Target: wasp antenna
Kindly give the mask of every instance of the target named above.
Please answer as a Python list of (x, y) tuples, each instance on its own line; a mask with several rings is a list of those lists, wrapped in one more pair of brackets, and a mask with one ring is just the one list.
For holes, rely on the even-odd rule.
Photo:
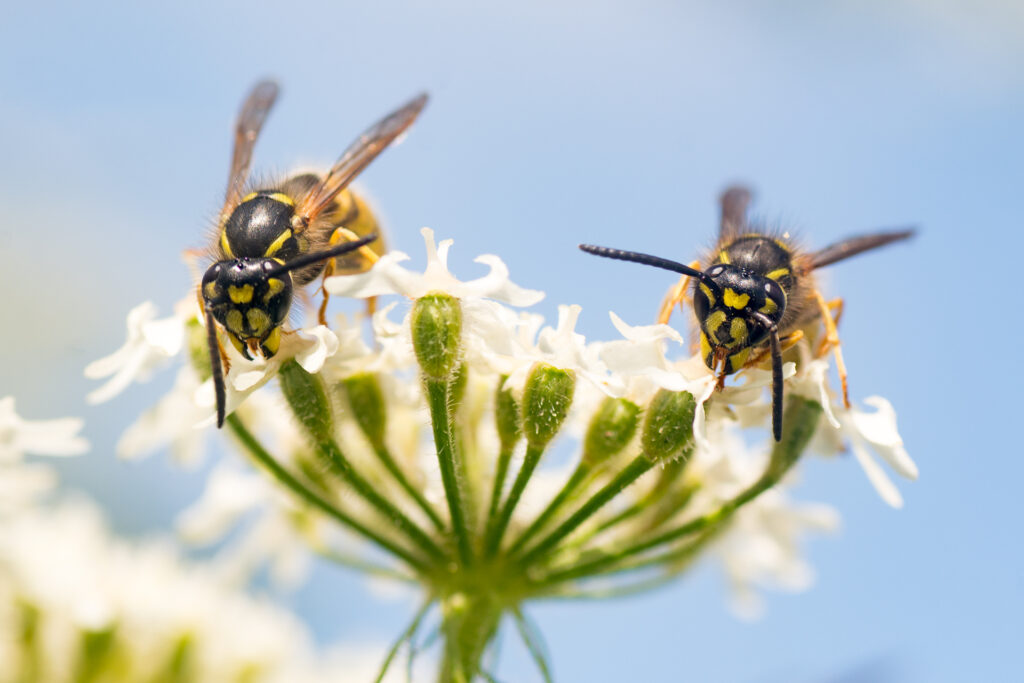
[(211, 369), (216, 401), (217, 427), (222, 428), (225, 419), (226, 407), (226, 396), (224, 378), (219, 346), (216, 335), (215, 322), (211, 311), (204, 306), (208, 347), (210, 355)]
[(688, 266), (668, 259), (646, 254), (587, 244), (580, 244), (579, 248), (584, 252), (607, 258), (638, 263), (664, 269), (699, 279), (703, 283), (715, 291), (721, 290), (711, 277), (704, 272), (692, 268)]
[(293, 259), (267, 272), (267, 277), (272, 277), (322, 261), (345, 254), (365, 246), (378, 238), (376, 232), (354, 241), (347, 242), (328, 249), (303, 255)]
[(769, 334), (773, 381), (772, 390), (772, 421), (773, 435), (776, 442), (781, 441), (782, 435), (783, 400), (782, 354), (777, 324), (761, 312), (752, 312), (753, 317), (768, 328)]

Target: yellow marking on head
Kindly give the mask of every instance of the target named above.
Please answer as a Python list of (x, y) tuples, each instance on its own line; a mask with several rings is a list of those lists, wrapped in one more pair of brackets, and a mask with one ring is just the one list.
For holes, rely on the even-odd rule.
[(246, 317), (250, 327), (252, 329), (254, 336), (262, 336), (268, 332), (271, 327), (271, 321), (269, 316), (261, 310), (254, 308), (250, 308), (246, 313)]
[(708, 300), (710, 306), (714, 306), (716, 300), (713, 292), (707, 285), (703, 283), (699, 283), (699, 289), (705, 296)]
[(226, 256), (230, 258), (235, 258), (233, 253), (229, 242), (225, 230), (222, 230), (220, 237), (220, 245)]
[(275, 278), (271, 278), (267, 280), (268, 292), (263, 297), (263, 303), (268, 304), (272, 298), (281, 292), (285, 286), (282, 280)]
[(263, 341), (261, 345), (265, 355), (268, 357), (275, 355), (279, 350), (281, 342), (281, 327), (275, 327), (267, 338)]
[(741, 318), (735, 318), (731, 321), (730, 328), (730, 333), (733, 345), (745, 342), (748, 336), (748, 330), (746, 322)]
[(766, 298), (766, 302), (759, 310), (760, 312), (765, 313), (769, 315), (777, 311), (778, 307), (774, 300), (770, 298)]
[(750, 297), (748, 294), (738, 294), (731, 288), (726, 288), (723, 297), (725, 305), (738, 310), (745, 308), (749, 301)]
[(735, 372), (744, 366), (752, 348), (747, 347), (729, 356), (729, 360), (730, 372)]
[(707, 317), (705, 324), (705, 328), (709, 334), (714, 335), (719, 327), (725, 322), (727, 316), (725, 312), (721, 310), (716, 310)]
[(268, 247), (263, 256), (270, 257), (275, 253), (283, 246), (286, 241), (292, 237), (292, 233), (291, 229), (285, 229)]
[(203, 292), (204, 296), (208, 299), (215, 299), (220, 295), (219, 287), (215, 281), (207, 282), (203, 288)]
[(711, 354), (711, 347), (706, 335), (702, 332), (700, 336), (700, 349), (701, 357), (705, 359)]
[(258, 196), (258, 192), (253, 191), (255, 192), (250, 192), (250, 193), (243, 197), (240, 203), (244, 203), (253, 199), (257, 197)]
[(245, 356), (246, 352), (243, 342), (239, 339), (233, 334), (229, 334), (228, 337), (232, 344), (235, 348), (241, 355)]
[(724, 249), (719, 251), (719, 261), (724, 264), (730, 264), (731, 262), (727, 251)]
[(782, 277), (790, 274), (790, 269), (785, 267), (773, 270), (766, 274), (766, 277), (773, 280), (777, 280)]
[(269, 195), (268, 194), (269, 198), (289, 206), (294, 206), (295, 202), (293, 198), (286, 194), (279, 192), (274, 192)]
[(228, 291), (231, 301), (237, 304), (247, 304), (252, 300), (253, 294), (253, 287), (251, 284), (247, 284), (240, 287), (233, 285), (229, 285)]
[(241, 311), (234, 309), (229, 311), (226, 317), (225, 322), (226, 326), (229, 331), (239, 335), (243, 333), (243, 319)]

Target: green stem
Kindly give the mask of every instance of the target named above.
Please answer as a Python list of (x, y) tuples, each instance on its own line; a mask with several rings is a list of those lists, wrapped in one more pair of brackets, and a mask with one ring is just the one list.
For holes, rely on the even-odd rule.
[(512, 610), (518, 630), (527, 648), (539, 670), (545, 683), (553, 683), (553, 680), (541, 640), (536, 630), (526, 619), (520, 609), (517, 607)]
[(459, 593), (445, 599), (442, 604), (443, 623), (441, 629), (444, 639), (444, 652), (438, 679), (439, 683), (471, 683), (482, 670), (481, 664), (484, 654), (497, 631), (503, 610), (492, 594), (471, 595)]
[(489, 536), (492, 528), (496, 521), (496, 517), (498, 510), (513, 451), (513, 446), (506, 447), (502, 446), (498, 456), (487, 517), (487, 536)]
[(509, 550), (509, 555), (517, 554), (526, 544), (553, 516), (584, 481), (593, 469), (585, 460), (579, 463), (568, 480), (562, 488), (534, 521), (513, 544)]
[(279, 482), (308, 504), (400, 558), (416, 571), (421, 572), (425, 570), (424, 562), (408, 551), (345, 513), (311, 490), (278, 463), (247, 428), (235, 413), (226, 417), (226, 423), (249, 455)]
[(411, 623), (402, 633), (390, 649), (382, 665), (379, 673), (375, 680), (375, 683), (381, 683), (395, 657), (403, 644), (411, 641), (433, 603), (433, 599), (428, 597), (415, 615)]
[(424, 382), (427, 390), (434, 440), (454, 534), (460, 558), (464, 565), (472, 564), (472, 548), (466, 520), (465, 503), (462, 496), (462, 487), (459, 482), (448, 402), (448, 387), (446, 381), (437, 379), (425, 378)]
[(541, 556), (552, 548), (561, 540), (570, 534), (604, 505), (637, 479), (652, 468), (655, 462), (642, 453), (634, 458), (613, 480), (587, 500), (581, 508), (523, 556), (520, 562), (525, 566)]
[(444, 531), (444, 523), (436, 512), (420, 491), (413, 486), (392, 456), (385, 444), (376, 442), (373, 446), (375, 452), (382, 463), (395, 480), (427, 516), (438, 531)]
[(496, 554), (514, 511), (528, 483), (544, 452), (544, 448), (528, 444), (523, 463), (497, 519), (486, 539), (485, 548), (485, 556), (492, 557)]

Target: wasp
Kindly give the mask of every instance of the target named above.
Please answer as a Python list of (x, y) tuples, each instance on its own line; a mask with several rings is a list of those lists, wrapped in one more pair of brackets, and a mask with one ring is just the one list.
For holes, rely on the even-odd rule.
[[(252, 187), (247, 183), (255, 141), (279, 93), (278, 85), (266, 79), (256, 84), (246, 97), (237, 120), (225, 201), (219, 216), (213, 262), (203, 275), (198, 294), (205, 319), (215, 393), (218, 428), (226, 419), (224, 373), (229, 361), (218, 339), (218, 325), (231, 343), (247, 360), (257, 353), (268, 359), (276, 354), (280, 347), (282, 331), (295, 292), (322, 275), (368, 270), (384, 251), (377, 233), (377, 224), (365, 201), (347, 189), (356, 176), (415, 121), (427, 102), (427, 94), (420, 94), (371, 126), (350, 145), (326, 174), (301, 173), (269, 186)], [(318, 313), (323, 325), (328, 297), (326, 290)]]
[(585, 252), (609, 258), (640, 263), (680, 273), (681, 278), (663, 300), (657, 320), (666, 324), (676, 304), (681, 304), (692, 278), (691, 298), (700, 336), (700, 353), (707, 367), (716, 374), (717, 389), (722, 388), (726, 376), (761, 363), (770, 355), (772, 372), (772, 423), (774, 440), (781, 441), (783, 397), (782, 353), (804, 336), (803, 328), (820, 318), (826, 331), (818, 351), (821, 356), (831, 349), (834, 353), (845, 405), (849, 407), (847, 373), (840, 349), (837, 325), (843, 306), (842, 298), (827, 303), (817, 286), (812, 273), (822, 267), (912, 236), (914, 229), (893, 230), (852, 237), (812, 253), (803, 252), (786, 233), (777, 233), (752, 227), (747, 220), (747, 209), (752, 195), (747, 188), (736, 186), (728, 188), (720, 197), (720, 227), (716, 246), (705, 258), (687, 265), (652, 255), (585, 244), (579, 246)]

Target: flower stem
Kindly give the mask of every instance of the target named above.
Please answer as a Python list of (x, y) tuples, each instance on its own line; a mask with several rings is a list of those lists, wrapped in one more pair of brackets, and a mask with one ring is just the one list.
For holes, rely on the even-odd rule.
[(385, 444), (373, 444), (375, 452), (382, 463), (395, 480), (407, 493), (430, 520), (437, 530), (442, 531), (444, 527), (444, 523), (436, 512), (420, 491), (413, 486), (392, 456)]
[(381, 683), (386, 675), (389, 668), (395, 657), (398, 653), (402, 645), (411, 641), (430, 608), (434, 602), (433, 598), (428, 597), (415, 615), (411, 623), (402, 633), (390, 649), (382, 665), (379, 673), (375, 680), (375, 683)]
[(400, 558), (415, 570), (422, 572), (426, 569), (424, 562), (408, 551), (345, 513), (311, 490), (278, 463), (247, 428), (235, 413), (226, 417), (226, 423), (249, 455), (278, 481), (305, 502)]
[(494, 556), (501, 544), (502, 539), (516, 507), (530, 479), (544, 452), (544, 448), (532, 444), (528, 444), (523, 463), (506, 500), (494, 524), (487, 535), (485, 542), (485, 556), (490, 558)]
[(571, 533), (609, 501), (654, 466), (655, 461), (641, 453), (632, 460), (613, 480), (587, 500), (581, 508), (529, 551), (521, 559), (521, 563), (525, 566), (542, 555)]
[(513, 544), (509, 550), (509, 555), (517, 554), (526, 544), (551, 518), (585, 480), (592, 470), (590, 464), (585, 461), (581, 461), (563, 487), (534, 521)]
[(487, 525), (488, 533), (495, 523), (504, 486), (513, 452), (513, 448), (503, 446), (500, 451), (497, 460), (489, 507), (487, 518)]
[(512, 610), (518, 630), (527, 648), (539, 670), (545, 683), (554, 683), (540, 637), (533, 625), (527, 620), (520, 609), (517, 607)]
[(445, 640), (443, 657), (438, 678), (438, 683), (471, 683), (481, 671), (481, 663), (484, 653), (497, 631), (502, 614), (502, 608), (491, 594), (475, 594), (457, 593), (442, 601), (443, 622), (441, 630)]
[(465, 504), (458, 475), (458, 469), (455, 459), (454, 441), (448, 403), (448, 383), (444, 380), (426, 377), (424, 381), (426, 387), (436, 450), (452, 524), (452, 528), (461, 561), (465, 565), (472, 565), (473, 557), (468, 528), (466, 522)]

